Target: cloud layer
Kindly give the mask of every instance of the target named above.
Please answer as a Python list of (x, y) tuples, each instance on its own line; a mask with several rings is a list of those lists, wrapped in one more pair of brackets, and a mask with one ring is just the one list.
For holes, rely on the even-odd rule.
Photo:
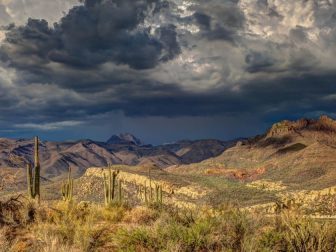
[[(195, 0), (86, 0), (71, 7), (64, 1), (29, 0), (39, 5), (37, 9), (26, 7), (29, 17), (24, 23), (17, 13), (24, 3), (18, 0), (0, 3), (1, 24), (6, 26), (3, 30), (5, 37), (0, 46), (0, 101), (8, 106), (0, 109), (2, 121), (13, 125), (51, 125), (69, 121), (89, 121), (98, 116), (103, 116), (113, 112), (120, 112), (126, 116), (137, 117), (157, 116), (170, 118), (186, 116), (236, 117), (244, 115), (248, 118), (253, 115), (262, 121), (308, 114), (332, 113), (335, 104), (336, 88), (335, 83), (336, 53), (334, 43), (336, 36), (336, 2), (329, 0), (300, 0), (296, 1), (274, 0)], [(61, 18), (62, 9), (67, 13)]]

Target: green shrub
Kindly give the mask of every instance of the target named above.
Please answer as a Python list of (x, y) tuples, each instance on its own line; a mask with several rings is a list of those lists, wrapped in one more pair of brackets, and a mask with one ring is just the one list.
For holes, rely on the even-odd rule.
[(284, 231), (286, 241), (288, 244), (292, 251), (334, 251), (336, 243), (336, 230), (335, 225), (331, 222), (320, 221), (307, 218), (300, 216), (294, 216), (286, 215), (282, 218), (287, 230)]

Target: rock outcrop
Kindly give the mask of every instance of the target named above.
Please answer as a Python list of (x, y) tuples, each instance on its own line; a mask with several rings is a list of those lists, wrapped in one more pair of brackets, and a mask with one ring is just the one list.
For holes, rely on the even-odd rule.
[(291, 134), (306, 130), (323, 132), (336, 133), (336, 121), (329, 117), (324, 115), (325, 116), (322, 116), (318, 119), (302, 119), (295, 121), (289, 121), (287, 120), (274, 124), (268, 132), (266, 137), (277, 137)]

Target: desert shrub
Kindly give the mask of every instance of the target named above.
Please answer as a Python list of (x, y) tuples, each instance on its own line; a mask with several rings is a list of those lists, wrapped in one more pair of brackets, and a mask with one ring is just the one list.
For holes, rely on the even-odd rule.
[(281, 231), (277, 230), (273, 227), (266, 227), (265, 229), (260, 232), (258, 236), (257, 243), (255, 244), (256, 248), (262, 251), (288, 251), (288, 244), (285, 238), (285, 234)]
[(156, 231), (159, 238), (163, 247), (166, 247), (168, 240), (170, 244), (175, 244), (179, 246), (183, 251), (192, 251), (209, 250), (212, 246), (211, 235), (214, 225), (213, 227), (214, 222), (210, 219), (200, 219), (195, 221), (192, 225), (186, 226), (180, 223), (174, 222), (169, 223), (158, 226)]
[(28, 204), (26, 200), (22, 195), (17, 195), (19, 196), (9, 198), (9, 199), (4, 201), (0, 201), (0, 226), (9, 225), (23, 225), (26, 223), (27, 219), (27, 213), (29, 204)]
[(173, 207), (168, 207), (170, 206), (166, 207), (162, 213), (162, 217), (164, 217), (174, 221), (185, 226), (189, 226), (195, 223), (196, 215), (195, 211), (188, 209), (184, 209)]
[(74, 251), (70, 245), (66, 244), (57, 237), (55, 236), (48, 236), (50, 235), (46, 233), (39, 241), (37, 245), (35, 245), (35, 249), (32, 251), (51, 252), (70, 252)]
[(130, 230), (126, 229), (119, 229), (116, 234), (114, 238), (114, 240), (118, 248), (122, 251), (158, 251), (162, 249), (162, 248), (158, 242), (158, 241), (152, 231), (147, 227), (137, 227), (135, 228)]
[[(162, 207), (144, 206), (131, 208), (120, 205), (113, 205), (108, 208), (90, 203), (74, 203), (55, 202), (38, 206), (32, 204), (20, 204), (18, 208), (17, 216), (13, 218), (13, 213), (9, 209), (2, 212), (7, 224), (0, 228), (0, 247), (7, 251), (89, 251), (202, 251), (271, 251), (316, 252), (333, 251), (336, 246), (336, 229), (332, 220), (307, 218), (294, 211), (286, 210), (277, 215), (265, 216), (259, 213), (248, 212), (231, 205), (225, 205), (215, 208), (201, 208), (196, 211), (171, 207)], [(14, 206), (13, 211), (17, 211)]]
[(336, 230), (335, 225), (331, 222), (314, 220), (310, 218), (299, 216), (283, 215), (283, 222), (286, 228), (284, 231), (284, 235), (289, 247), (293, 251), (334, 251), (336, 243)]
[(76, 230), (74, 238), (74, 244), (81, 249), (81, 251), (89, 252), (94, 251), (98, 248), (104, 245), (108, 240), (107, 231), (109, 230), (105, 227), (94, 227), (92, 222), (87, 222)]
[(255, 249), (262, 251), (293, 251), (297, 252), (334, 251), (336, 243), (336, 229), (334, 226), (332, 221), (324, 220), (317, 220), (287, 212), (277, 218), (273, 218), (271, 222), (264, 226), (260, 229)]
[(11, 228), (9, 227), (4, 227), (0, 228), (0, 250), (1, 252), (5, 252), (10, 251), (11, 246), (11, 242), (8, 236), (11, 231)]
[(171, 211), (162, 213), (151, 227), (140, 227), (123, 229), (118, 232), (115, 237), (115, 241), (122, 250), (132, 250), (139, 247), (152, 251), (219, 251), (231, 249), (234, 251), (243, 251), (244, 245), (248, 232), (252, 233), (244, 214), (238, 211), (227, 212), (225, 216), (215, 216), (207, 215), (203, 216), (189, 211), (174, 212), (173, 216)]
[(212, 225), (206, 220), (200, 220), (188, 226), (184, 225), (173, 218), (169, 215), (164, 215), (157, 219), (155, 223), (150, 226), (143, 226), (132, 228), (122, 228), (115, 234), (114, 240), (119, 248), (122, 250), (138, 251), (140, 249), (150, 251), (163, 251), (169, 247), (180, 248), (179, 251), (193, 251), (205, 248), (208, 243), (208, 236)]
[(61, 222), (53, 223), (40, 223), (34, 227), (34, 233), (39, 240), (43, 241), (47, 237), (52, 237), (59, 241), (60, 241), (61, 244), (72, 244), (74, 240), (75, 231), (76, 225), (71, 221), (59, 221)]
[(65, 250), (84, 251), (94, 251), (99, 247), (104, 245), (107, 241), (106, 226), (100, 226), (94, 225), (99, 221), (104, 220), (105, 208), (95, 206), (86, 204), (66, 203), (62, 202), (55, 205), (55, 208), (45, 208), (39, 215), (39, 220), (33, 228), (33, 231), (40, 243), (40, 249), (50, 248), (51, 252), (55, 242), (63, 245)]
[(244, 247), (244, 242), (246, 241), (247, 237), (252, 231), (252, 222), (245, 213), (237, 209), (232, 210), (218, 216), (217, 219), (217, 223), (218, 227), (216, 229), (219, 235), (219, 239), (223, 247), (228, 249), (232, 249), (235, 251), (242, 251)]
[(126, 212), (123, 219), (124, 222), (131, 223), (140, 224), (144, 224), (148, 225), (156, 220), (159, 216), (160, 215), (159, 212), (147, 207), (140, 206), (134, 208), (129, 211)]
[[(152, 251), (331, 251), (327, 249), (334, 245), (332, 233), (328, 235), (328, 239), (320, 239), (318, 246), (307, 246), (307, 250), (301, 250), (295, 247), (295, 242), (309, 244), (310, 240), (299, 239), (291, 233), (290, 226), (295, 226), (294, 222), (287, 222), (282, 218), (267, 217), (242, 211), (236, 208), (227, 208), (214, 214), (212, 213), (195, 212), (181, 211), (171, 215), (172, 211), (165, 212), (160, 212), (160, 217), (153, 223), (151, 223), (147, 226), (140, 225), (133, 228), (121, 229), (114, 237), (118, 248), (122, 250), (133, 250), (140, 247), (145, 250)], [(321, 226), (318, 222), (314, 221), (318, 227), (327, 230), (326, 226)], [(314, 230), (309, 229), (311, 234), (318, 235)], [(300, 228), (304, 228), (304, 223), (299, 223)], [(324, 250), (319, 250), (324, 243)]]
[(112, 223), (116, 223), (120, 222), (123, 218), (125, 214), (126, 210), (123, 206), (117, 206), (119, 205), (114, 206), (112, 205), (108, 207), (101, 207), (98, 211), (101, 215), (104, 220)]

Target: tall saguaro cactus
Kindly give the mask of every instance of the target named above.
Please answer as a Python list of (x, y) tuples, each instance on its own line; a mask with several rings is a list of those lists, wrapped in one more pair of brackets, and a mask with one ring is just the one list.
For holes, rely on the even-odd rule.
[(122, 182), (119, 178), (118, 185), (118, 200), (120, 204), (122, 201)]
[(64, 201), (70, 202), (72, 200), (73, 194), (73, 181), (74, 181), (71, 177), (71, 167), (69, 167), (68, 177), (67, 181), (64, 181), (62, 187), (62, 196)]
[(156, 199), (155, 197), (156, 203), (160, 204), (164, 203), (162, 201), (162, 185), (157, 185), (156, 183), (155, 187), (155, 191)]
[(151, 202), (153, 198), (152, 185), (151, 172), (151, 168), (149, 166), (148, 170), (149, 184), (149, 198)]
[(34, 139), (34, 169), (29, 163), (27, 166), (27, 178), (28, 192), (29, 196), (33, 199), (37, 199), (38, 203), (40, 202), (40, 171), (39, 152), (39, 140), (37, 136)]
[[(107, 206), (111, 205), (111, 204), (115, 198), (115, 192), (116, 180), (118, 173), (119, 175), (119, 170), (112, 171), (112, 169), (109, 165), (108, 170), (108, 175), (106, 176), (105, 172), (104, 175), (104, 187), (105, 205)], [(121, 191), (121, 188), (120, 189)]]

